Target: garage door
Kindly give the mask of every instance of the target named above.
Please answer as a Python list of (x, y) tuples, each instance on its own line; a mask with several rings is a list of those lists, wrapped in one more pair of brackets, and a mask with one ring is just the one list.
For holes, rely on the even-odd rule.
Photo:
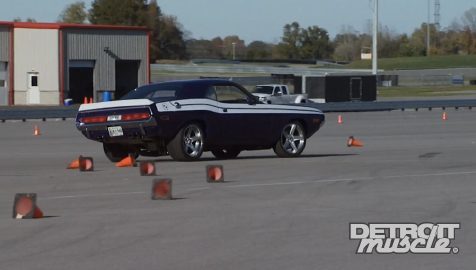
[(8, 76), (7, 71), (7, 62), (0, 62), (0, 106), (4, 105), (8, 105), (8, 89), (7, 80)]
[(94, 97), (93, 85), (95, 61), (69, 60), (69, 91), (67, 97), (73, 100), (73, 103), (81, 104), (86, 96), (87, 99)]

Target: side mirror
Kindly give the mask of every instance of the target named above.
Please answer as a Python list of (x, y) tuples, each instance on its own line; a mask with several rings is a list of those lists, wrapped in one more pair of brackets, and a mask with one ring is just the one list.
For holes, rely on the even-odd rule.
[(283, 91), (281, 90), (277, 90), (274, 94), (274, 96), (282, 96), (283, 95)]

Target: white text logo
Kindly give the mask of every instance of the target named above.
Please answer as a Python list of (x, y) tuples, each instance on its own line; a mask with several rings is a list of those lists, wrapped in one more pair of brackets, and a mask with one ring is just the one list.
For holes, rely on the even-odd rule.
[(350, 223), (350, 240), (360, 240), (356, 253), (359, 254), (370, 254), (374, 252), (379, 253), (393, 253), (397, 254), (412, 253), (448, 254), (452, 253), (456, 254), (460, 251), (457, 247), (451, 247), (451, 240), (455, 240), (455, 233), (456, 229), (460, 229), (460, 223), (442, 223), (400, 224), (356, 223)]

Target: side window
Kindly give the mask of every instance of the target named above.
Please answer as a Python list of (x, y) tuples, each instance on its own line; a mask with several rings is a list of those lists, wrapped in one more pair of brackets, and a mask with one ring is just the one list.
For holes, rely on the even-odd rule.
[(215, 91), (215, 87), (211, 86), (206, 90), (205, 94), (205, 98), (213, 100), (217, 100), (217, 96)]
[(281, 87), (283, 95), (287, 95), (288, 94), (287, 87), (283, 86)]
[(175, 90), (167, 90), (163, 89), (165, 90), (159, 90), (151, 93), (148, 97), (153, 98), (174, 98), (175, 96)]
[(248, 101), (248, 96), (242, 91), (238, 88), (234, 86), (229, 86), (225, 85), (223, 86), (215, 86), (216, 96), (216, 97), (219, 102), (228, 103), (247, 103)]
[[(174, 99), (177, 93), (177, 87), (172, 85), (165, 85), (161, 86), (155, 85), (149, 85), (147, 86), (143, 86), (135, 90), (136, 94), (134, 98), (147, 98), (153, 100), (157, 102)], [(131, 95), (133, 94), (135, 93), (131, 93)]]

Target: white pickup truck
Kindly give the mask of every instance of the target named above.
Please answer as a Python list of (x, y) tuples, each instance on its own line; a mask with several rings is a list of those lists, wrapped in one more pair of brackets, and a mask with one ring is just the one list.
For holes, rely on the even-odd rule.
[(266, 84), (264, 85), (257, 85), (252, 93), (254, 95), (258, 97), (260, 102), (271, 104), (279, 104), (300, 103), (305, 103), (309, 102), (307, 95), (303, 94), (298, 94), (290, 95), (287, 85), (271, 84)]

